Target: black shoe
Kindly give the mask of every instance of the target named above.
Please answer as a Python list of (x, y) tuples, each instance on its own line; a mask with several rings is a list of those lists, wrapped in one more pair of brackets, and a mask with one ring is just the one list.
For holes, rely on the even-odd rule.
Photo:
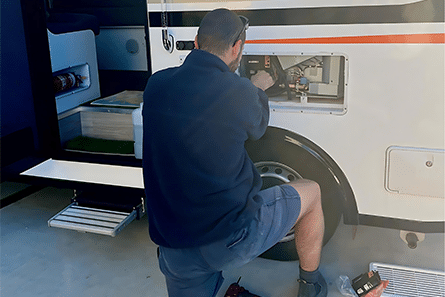
[(327, 283), (321, 274), (317, 283), (309, 283), (304, 280), (298, 279), (299, 284), (300, 283), (297, 297), (326, 297), (327, 295)]
[(225, 297), (261, 297), (257, 295), (251, 293), (243, 287), (239, 286), (239, 284), (238, 283), (234, 283), (230, 285), (224, 296)]

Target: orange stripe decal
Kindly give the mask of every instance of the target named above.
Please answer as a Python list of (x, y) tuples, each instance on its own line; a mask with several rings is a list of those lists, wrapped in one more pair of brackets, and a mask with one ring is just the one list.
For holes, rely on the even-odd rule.
[(251, 44), (404, 44), (417, 44), (422, 43), (443, 44), (445, 41), (445, 33), (433, 33), (431, 34), (415, 34), (393, 35), (384, 35), (364, 36), (330, 37), (308, 38), (275, 39), (271, 39), (247, 40), (246, 43)]

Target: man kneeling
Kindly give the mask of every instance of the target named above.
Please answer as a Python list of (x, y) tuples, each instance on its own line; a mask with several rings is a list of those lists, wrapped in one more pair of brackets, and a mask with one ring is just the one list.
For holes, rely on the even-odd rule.
[(324, 221), (318, 184), (308, 180), (300, 180), (260, 191), (262, 180), (244, 147), (246, 139), (258, 139), (265, 133), (269, 120), (268, 98), (264, 91), (275, 83), (266, 71), (260, 71), (249, 80), (234, 73), (239, 66), (248, 26), (248, 19), (225, 9), (217, 9), (207, 14), (201, 22), (195, 41), (195, 48), (187, 57), (181, 66), (159, 71), (150, 77), (144, 93), (143, 122), (144, 137), (143, 168), (151, 240), (160, 246), (159, 265), (165, 276), (169, 295), (178, 297), (215, 296), (223, 282), (222, 271), (229, 267), (243, 265), (275, 245), (295, 224), (295, 241), (300, 260), (300, 287), (298, 296), (327, 296), (327, 283), (318, 271), (324, 231)]

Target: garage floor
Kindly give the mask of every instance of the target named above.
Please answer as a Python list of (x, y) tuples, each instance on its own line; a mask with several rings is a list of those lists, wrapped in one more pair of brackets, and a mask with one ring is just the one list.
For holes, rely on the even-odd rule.
[[(146, 218), (133, 222), (115, 238), (47, 227), (47, 220), (70, 203), (72, 190), (46, 188), (0, 210), (1, 228), (1, 278), (0, 295), (4, 297), (73, 296), (109, 296), (136, 297), (140, 296), (159, 297), (167, 296), (165, 281), (157, 265), (156, 246), (148, 238), (148, 226)], [(352, 278), (368, 270), (370, 261), (444, 271), (444, 234), (427, 234), (425, 241), (421, 242), (415, 250), (411, 249), (399, 238), (399, 231), (381, 228), (359, 226), (353, 240), (353, 227), (341, 224), (333, 237), (324, 248), (322, 258), (322, 271), (330, 286), (329, 297), (342, 296), (334, 284), (339, 275), (346, 275)], [(263, 297), (281, 297), (296, 296), (298, 289), (298, 262), (279, 262), (258, 258), (245, 266), (225, 272), (224, 276), (226, 280), (217, 297), (222, 297), (228, 286), (242, 275), (241, 284), (249, 290)]]

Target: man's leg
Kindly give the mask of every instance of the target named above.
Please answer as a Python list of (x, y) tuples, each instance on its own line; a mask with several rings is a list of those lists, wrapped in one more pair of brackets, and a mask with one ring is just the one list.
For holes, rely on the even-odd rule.
[(222, 273), (211, 268), (203, 258), (198, 248), (182, 249), (173, 249), (160, 247), (159, 263), (161, 272), (165, 275), (168, 293), (170, 297), (209, 297), (216, 296), (217, 292), (221, 286), (223, 281)]
[(321, 204), (321, 196), (320, 189), (317, 183), (309, 180), (300, 179), (300, 180), (289, 184), (297, 190), (301, 198), (301, 211), (295, 227), (295, 238), (296, 246), (300, 261), (300, 267), (307, 271), (313, 271), (318, 268), (320, 263), (322, 244), (323, 246), (324, 226), (324, 219)]
[(299, 256), (300, 270), (300, 278), (304, 284), (300, 284), (299, 296), (326, 296), (327, 288), (326, 282), (318, 271), (318, 268), (320, 263), (324, 232), (324, 218), (321, 203), (321, 192), (318, 184), (309, 180), (301, 179), (297, 181), (289, 184), (296, 189), (300, 195), (301, 201), (301, 210), (295, 226), (295, 238), (296, 248)]

